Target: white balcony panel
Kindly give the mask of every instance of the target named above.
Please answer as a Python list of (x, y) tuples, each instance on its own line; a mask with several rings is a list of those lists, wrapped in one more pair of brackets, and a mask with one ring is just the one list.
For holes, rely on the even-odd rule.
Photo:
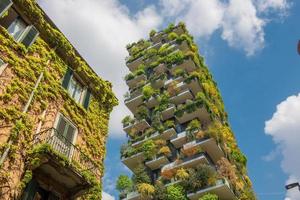
[(196, 70), (197, 68), (195, 64), (191, 58), (188, 59), (183, 61), (184, 62), (180, 64), (176, 64), (172, 65), (171, 69), (170, 70), (173, 75), (175, 74), (173, 73), (175, 73), (177, 69), (183, 69), (187, 71), (189, 73), (190, 73)]
[(225, 156), (224, 153), (220, 147), (213, 138), (209, 138), (201, 141), (196, 141), (196, 140), (185, 144), (183, 147), (185, 149), (193, 147), (200, 147), (206, 152), (207, 152), (210, 157), (213, 161), (215, 163), (217, 163), (221, 158)]
[(187, 90), (189, 89), (183, 91), (177, 95), (170, 98), (170, 102), (177, 105), (183, 103), (187, 100), (189, 99), (193, 99), (193, 96), (190, 90)]
[(238, 199), (231, 189), (229, 184), (227, 180), (223, 179), (225, 180), (221, 180), (217, 181), (216, 185), (197, 191), (198, 192), (188, 194), (187, 197), (191, 200), (197, 200), (201, 197), (208, 193), (215, 194), (219, 197), (220, 200), (236, 200)]
[(162, 120), (164, 121), (173, 117), (174, 115), (175, 109), (176, 109), (174, 105), (171, 106), (166, 109), (167, 110), (162, 111), (161, 116), (162, 114)]
[(127, 84), (129, 88), (133, 88), (137, 86), (137, 84), (141, 82), (142, 81), (146, 81), (147, 77), (143, 74), (140, 75), (131, 80), (126, 81)]
[(126, 158), (122, 158), (122, 161), (124, 165), (125, 165), (132, 171), (140, 164), (144, 161), (144, 156), (143, 152), (141, 152)]
[(131, 62), (127, 63), (126, 64), (130, 71), (133, 72), (137, 69), (138, 69), (139, 65), (143, 63), (143, 56), (140, 57), (136, 59)]
[(190, 113), (189, 113), (185, 111), (182, 116), (178, 117), (175, 118), (181, 123), (181, 124), (194, 119), (197, 118), (204, 124), (208, 123), (210, 120), (210, 116), (206, 109), (204, 108), (197, 108), (196, 110)]
[(145, 164), (152, 170), (158, 169), (163, 166), (170, 163), (166, 156), (161, 156), (159, 157), (154, 159), (146, 162)]
[(156, 97), (153, 97), (153, 96), (149, 98), (150, 99), (145, 102), (146, 106), (150, 109), (158, 105), (159, 103), (159, 102)]
[(143, 131), (148, 128), (150, 128), (150, 126), (146, 120), (140, 120), (142, 121), (138, 121), (133, 124), (131, 124), (123, 128), (124, 131), (129, 134), (132, 129), (133, 129), (138, 132)]
[(184, 145), (187, 141), (186, 132), (184, 131), (178, 134), (177, 135), (177, 136), (170, 141), (176, 148), (178, 148)]
[(138, 192), (134, 191), (135, 192), (131, 192), (127, 194), (126, 198), (121, 199), (123, 200), (141, 200), (142, 197), (141, 196)]
[(137, 96), (128, 100), (125, 100), (125, 104), (129, 110), (133, 113), (137, 113), (136, 112), (138, 108), (138, 106), (140, 106), (143, 102), (143, 95), (138, 95), (140, 96)]

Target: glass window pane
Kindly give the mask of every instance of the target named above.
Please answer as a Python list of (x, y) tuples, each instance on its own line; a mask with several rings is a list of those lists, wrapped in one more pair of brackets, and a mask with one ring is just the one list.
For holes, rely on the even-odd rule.
[(8, 31), (17, 41), (19, 38), (25, 30), (27, 26), (24, 21), (20, 18), (16, 18), (14, 22), (8, 27)]
[(69, 142), (73, 143), (73, 141), (75, 133), (75, 128), (70, 124), (69, 124), (67, 132), (65, 138), (66, 136), (66, 138)]
[(81, 95), (83, 90), (82, 91), (82, 87), (78, 84), (77, 83), (76, 90), (74, 92), (74, 98), (76, 102), (80, 102)]
[(60, 115), (59, 121), (56, 128), (59, 134), (63, 135), (65, 131), (66, 127), (66, 123), (65, 119), (61, 116)]
[(71, 97), (73, 97), (74, 93), (74, 92), (76, 89), (76, 83), (73, 78), (70, 80), (70, 82), (68, 87), (68, 91)]

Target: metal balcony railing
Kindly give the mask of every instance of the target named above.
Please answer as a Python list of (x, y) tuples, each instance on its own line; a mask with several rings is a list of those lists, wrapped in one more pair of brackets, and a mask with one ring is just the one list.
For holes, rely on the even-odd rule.
[(70, 162), (75, 164), (75, 166), (79, 165), (80, 169), (76, 169), (80, 172), (86, 171), (90, 171), (95, 175), (99, 177), (100, 176), (99, 171), (96, 164), (85, 154), (76, 146), (54, 128), (51, 128), (36, 134), (34, 137), (34, 144), (47, 144), (51, 146), (54, 151), (66, 157)]

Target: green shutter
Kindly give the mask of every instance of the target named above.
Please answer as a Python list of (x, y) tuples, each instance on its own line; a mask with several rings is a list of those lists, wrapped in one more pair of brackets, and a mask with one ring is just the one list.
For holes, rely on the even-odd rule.
[(36, 180), (32, 179), (27, 185), (25, 190), (22, 196), (22, 200), (33, 200), (38, 188), (38, 184)]
[(22, 38), (20, 41), (22, 43), (27, 47), (30, 47), (34, 42), (39, 34), (38, 30), (33, 26), (32, 25), (27, 28), (28, 29), (26, 33)]
[(88, 90), (87, 90), (83, 104), (84, 108), (87, 109), (88, 109), (89, 104), (91, 96), (91, 92)]
[(0, 0), (0, 18), (4, 13), (5, 15), (5, 12), (9, 9), (12, 4), (12, 1), (10, 0)]
[(72, 76), (73, 72), (70, 68), (68, 68), (65, 75), (63, 80), (62, 85), (65, 89), (67, 89)]

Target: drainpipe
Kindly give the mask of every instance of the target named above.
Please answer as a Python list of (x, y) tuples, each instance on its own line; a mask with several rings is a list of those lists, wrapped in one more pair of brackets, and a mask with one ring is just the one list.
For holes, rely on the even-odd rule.
[[(40, 74), (38, 80), (36, 82), (34, 87), (26, 104), (24, 108), (23, 109), (22, 113), (24, 114), (27, 113), (29, 107), (32, 101), (37, 88), (38, 88), (39, 84), (40, 84), (41, 80), (43, 77), (44, 72), (40, 72), (42, 73)], [(8, 145), (5, 150), (1, 157), (0, 162), (0, 169), (2, 165), (7, 157), (10, 150), (11, 146), (13, 142), (12, 140), (9, 140)], [(17, 134), (18, 136), (18, 133)]]

